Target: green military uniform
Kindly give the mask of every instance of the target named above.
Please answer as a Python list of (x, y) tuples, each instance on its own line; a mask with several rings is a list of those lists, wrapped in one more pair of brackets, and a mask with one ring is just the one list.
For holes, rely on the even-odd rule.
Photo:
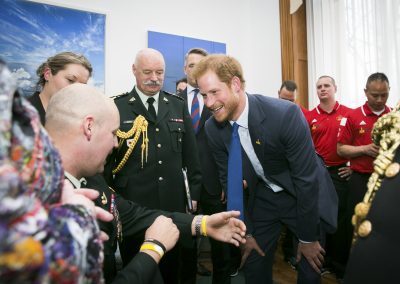
[[(119, 146), (114, 152), (106, 168), (108, 173), (106, 175), (108, 183), (120, 194), (125, 198), (152, 209), (159, 209), (168, 211), (185, 212), (186, 208), (186, 199), (182, 168), (187, 167), (192, 200), (199, 200), (201, 188), (201, 173), (195, 136), (186, 105), (183, 99), (163, 91), (159, 93), (157, 118), (155, 119), (151, 116), (134, 88), (131, 92), (119, 96), (114, 99), (120, 113), (120, 129), (124, 134)], [(121, 254), (125, 264), (139, 248), (131, 245), (139, 241), (125, 237), (121, 247)], [(146, 132), (146, 124), (133, 127), (136, 119), (140, 120), (142, 115), (148, 123)], [(127, 152), (132, 143), (135, 145), (131, 153)], [(176, 269), (176, 263), (171, 263), (172, 267), (166, 270)], [(115, 169), (113, 179), (110, 173), (110, 168)], [(138, 131), (143, 131), (139, 136), (134, 136)], [(168, 254), (162, 262), (168, 262)], [(163, 263), (160, 264), (164, 276)], [(147, 134), (148, 143), (144, 140)], [(171, 257), (175, 252), (169, 252)]]
[(400, 103), (393, 112), (387, 114), (378, 120), (374, 128), (373, 137), (375, 144), (380, 146), (379, 154), (374, 163), (374, 172), (369, 180), (367, 193), (363, 201), (356, 206), (353, 221), (355, 228), (355, 242), (351, 252), (345, 274), (344, 283), (354, 284), (363, 283), (398, 283), (398, 272), (400, 265), (400, 154), (399, 146), (400, 142)]

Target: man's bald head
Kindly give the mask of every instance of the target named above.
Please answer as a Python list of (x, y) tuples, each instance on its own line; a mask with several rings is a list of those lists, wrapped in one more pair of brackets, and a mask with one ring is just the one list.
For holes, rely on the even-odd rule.
[(107, 97), (97, 89), (86, 84), (74, 83), (62, 89), (55, 94), (50, 101), (48, 107), (46, 114), (46, 129), (50, 132), (57, 132), (71, 126), (73, 123), (82, 119), (87, 115), (91, 115), (95, 117), (97, 123), (101, 124), (108, 116), (112, 112), (118, 112), (113, 100)]
[(153, 60), (157, 60), (163, 63), (165, 68), (165, 63), (163, 55), (158, 50), (151, 48), (144, 48), (137, 53), (135, 60), (135, 65), (138, 65), (142, 64), (143, 61), (149, 59), (147, 58), (152, 58)]
[(48, 106), (46, 114), (46, 127), (56, 146), (60, 152), (65, 170), (78, 178), (85, 176), (90, 176), (103, 171), (106, 158), (113, 148), (117, 146), (116, 132), (119, 127), (119, 113), (112, 99), (107, 97), (94, 87), (83, 84), (75, 83), (64, 88), (57, 92), (51, 99)]

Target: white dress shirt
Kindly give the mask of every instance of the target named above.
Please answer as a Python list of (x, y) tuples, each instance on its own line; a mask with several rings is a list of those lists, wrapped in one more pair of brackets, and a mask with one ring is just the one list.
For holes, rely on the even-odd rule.
[(147, 100), (147, 99), (151, 97), (153, 97), (155, 100), (153, 104), (153, 105), (155, 109), (157, 115), (158, 113), (158, 108), (159, 96), (159, 92), (156, 94), (152, 96), (150, 96), (146, 95), (137, 88), (137, 86), (135, 86), (135, 89), (139, 96), (139, 97), (146, 108), (148, 110), (149, 103), (148, 105)]
[[(239, 134), (241, 144), (249, 159), (258, 177), (262, 179), (274, 192), (278, 192), (283, 190), (283, 188), (277, 185), (265, 177), (263, 168), (255, 152), (252, 144), (250, 135), (248, 127), (248, 113), (249, 109), (248, 102), (248, 98), (246, 94), (246, 104), (244, 110), (240, 115), (236, 122), (239, 126), (238, 132)], [(235, 122), (234, 121), (230, 121), (231, 125)]]

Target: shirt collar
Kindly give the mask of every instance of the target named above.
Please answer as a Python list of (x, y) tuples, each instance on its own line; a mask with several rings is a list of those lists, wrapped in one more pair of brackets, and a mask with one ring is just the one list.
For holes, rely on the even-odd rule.
[(146, 107), (147, 103), (147, 99), (150, 97), (153, 97), (155, 100), (156, 101), (152, 104), (154, 105), (158, 105), (159, 95), (160, 92), (156, 93), (155, 95), (151, 96), (146, 95), (135, 86), (135, 89), (139, 96), (144, 106), (145, 105)]
[(340, 106), (340, 104), (337, 100), (331, 112), (329, 113), (324, 110), (320, 107), (320, 103), (317, 107), (317, 113), (319, 114), (324, 113), (329, 114), (337, 111)]
[(248, 110), (249, 112), (248, 99), (246, 92), (245, 95), (245, 107), (243, 111), (240, 115), (237, 121), (230, 121), (231, 126), (235, 122), (240, 126), (247, 129), (248, 127)]
[(64, 170), (64, 174), (67, 179), (71, 182), (74, 188), (81, 188), (81, 184), (80, 180), (79, 180), (71, 174), (69, 172), (65, 171)]
[(368, 104), (368, 100), (361, 108), (362, 112), (363, 112), (364, 116), (379, 116), (379, 117), (386, 113), (390, 112), (390, 108), (389, 107), (385, 105), (385, 109), (384, 110), (380, 115), (376, 115), (370, 108)]
[(189, 84), (187, 84), (187, 93), (188, 95), (191, 94), (193, 95), (193, 90), (198, 89), (194, 87)]

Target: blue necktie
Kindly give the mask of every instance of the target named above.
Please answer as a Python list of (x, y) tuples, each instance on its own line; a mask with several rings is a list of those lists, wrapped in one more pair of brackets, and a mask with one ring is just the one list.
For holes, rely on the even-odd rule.
[(199, 125), (200, 119), (200, 108), (199, 104), (198, 95), (199, 89), (194, 89), (194, 94), (191, 107), (191, 112), (192, 126), (193, 128), (195, 133), (197, 133)]
[(231, 141), (229, 150), (228, 167), (227, 186), (228, 190), (227, 199), (227, 210), (235, 210), (240, 211), (240, 219), (243, 220), (244, 219), (243, 212), (243, 187), (242, 166), (241, 147), (240, 138), (238, 132), (239, 125), (235, 122), (233, 124)]

